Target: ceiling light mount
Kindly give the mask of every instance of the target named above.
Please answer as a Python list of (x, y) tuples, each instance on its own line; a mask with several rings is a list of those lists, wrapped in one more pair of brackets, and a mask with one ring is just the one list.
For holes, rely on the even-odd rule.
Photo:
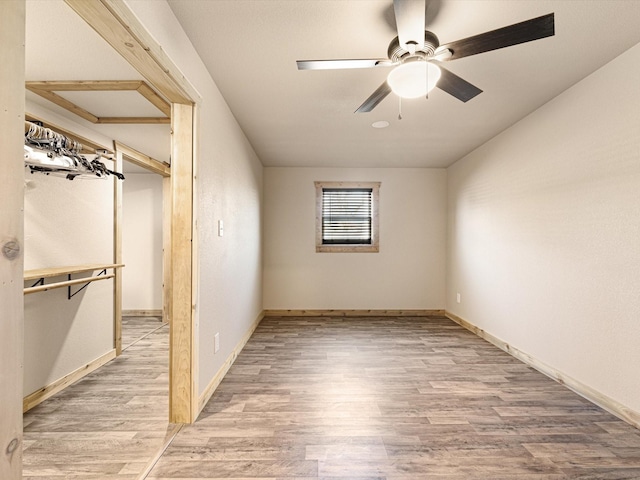
[(410, 52), (401, 46), (398, 37), (394, 38), (389, 45), (388, 50), (388, 57), (392, 62), (396, 63), (400, 62), (409, 57), (417, 54), (426, 57), (433, 56), (435, 51), (439, 46), (439, 41), (437, 36), (431, 32), (425, 30), (425, 41), (423, 46), (421, 47), (416, 46), (415, 52)]

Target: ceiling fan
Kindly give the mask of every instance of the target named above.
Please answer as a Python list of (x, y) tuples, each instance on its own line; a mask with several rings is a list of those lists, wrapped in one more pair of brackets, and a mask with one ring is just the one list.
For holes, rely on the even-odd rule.
[(552, 13), (446, 44), (440, 45), (436, 35), (425, 29), (426, 0), (393, 0), (398, 36), (391, 41), (387, 54), (388, 58), (365, 59), (309, 60), (297, 60), (298, 70), (347, 69), (385, 67), (394, 67), (385, 82), (373, 92), (356, 111), (356, 113), (370, 112), (392, 91), (402, 98), (415, 98), (425, 95), (436, 86), (463, 102), (467, 102), (482, 92), (482, 90), (446, 69), (440, 63), (544, 38), (554, 35), (554, 14)]

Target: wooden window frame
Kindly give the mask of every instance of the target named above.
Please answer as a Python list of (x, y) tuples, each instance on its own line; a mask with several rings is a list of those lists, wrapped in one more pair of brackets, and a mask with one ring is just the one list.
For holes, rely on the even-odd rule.
[[(379, 253), (379, 196), (380, 182), (332, 182), (314, 181), (316, 192), (316, 253)], [(372, 195), (371, 199), (372, 205), (371, 244), (335, 244), (331, 245), (323, 244), (322, 223), (322, 214), (323, 190), (328, 188), (359, 189), (371, 189)]]

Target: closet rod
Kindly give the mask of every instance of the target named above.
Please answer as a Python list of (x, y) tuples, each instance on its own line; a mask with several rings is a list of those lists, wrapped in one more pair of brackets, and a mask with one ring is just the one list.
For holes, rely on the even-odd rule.
[(29, 130), (31, 124), (42, 124), (42, 126), (62, 135), (63, 135), (77, 141), (83, 145), (83, 150), (79, 153), (89, 153), (94, 154), (99, 151), (103, 151), (110, 155), (114, 153), (113, 149), (102, 145), (100, 145), (89, 139), (76, 134), (66, 129), (50, 123), (28, 114), (26, 114), (27, 119), (25, 120), (24, 129), (25, 135)]
[(77, 279), (64, 281), (24, 288), (24, 293), (25, 295), (33, 293), (46, 291), (51, 289), (60, 288), (73, 285), (92, 282), (112, 278), (116, 275), (113, 274), (104, 275), (98, 276), (81, 278)]

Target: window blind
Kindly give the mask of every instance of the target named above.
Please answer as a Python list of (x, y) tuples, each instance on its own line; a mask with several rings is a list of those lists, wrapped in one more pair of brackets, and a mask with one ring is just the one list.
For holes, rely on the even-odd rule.
[(362, 188), (323, 188), (322, 193), (322, 243), (327, 245), (336, 244), (361, 244), (370, 245), (372, 241), (372, 189)]

